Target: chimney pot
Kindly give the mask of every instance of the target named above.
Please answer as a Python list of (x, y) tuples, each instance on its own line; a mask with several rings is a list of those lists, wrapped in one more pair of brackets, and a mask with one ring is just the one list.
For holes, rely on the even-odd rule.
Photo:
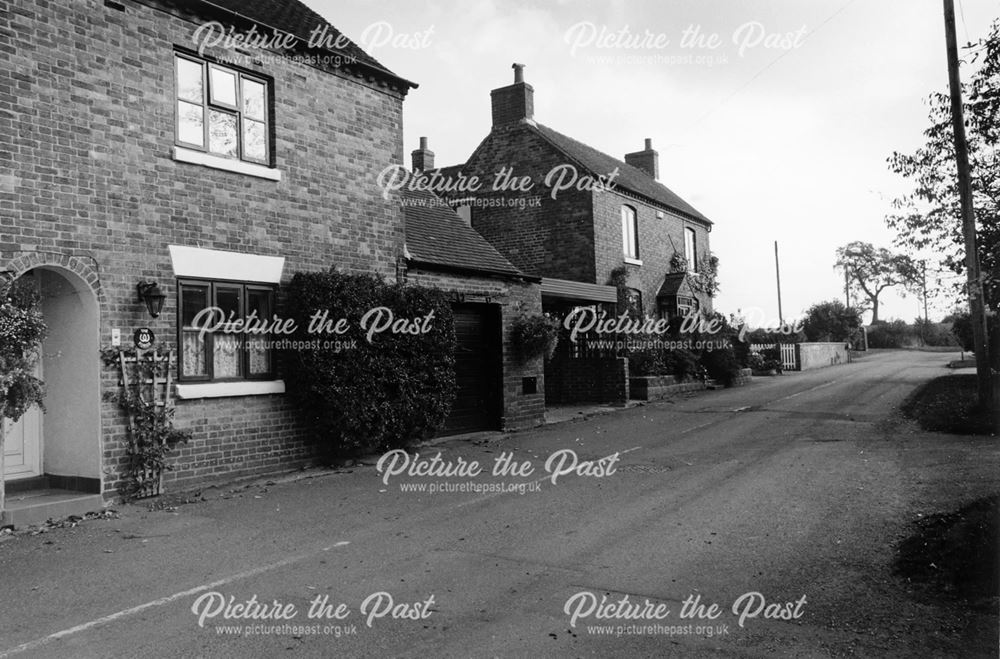
[(652, 138), (645, 138), (645, 148), (641, 151), (625, 154), (625, 161), (626, 163), (643, 171), (653, 178), (658, 180), (658, 152), (652, 148)]
[(428, 149), (428, 137), (420, 137), (419, 141), (420, 145), (419, 149), (415, 150), (411, 152), (412, 164), (413, 171), (429, 171), (434, 169), (434, 153)]
[(515, 73), (513, 85), (491, 90), (492, 118), (492, 124), (494, 128), (521, 123), (533, 123), (533, 87), (524, 81), (523, 71), (525, 64), (515, 63), (511, 66)]

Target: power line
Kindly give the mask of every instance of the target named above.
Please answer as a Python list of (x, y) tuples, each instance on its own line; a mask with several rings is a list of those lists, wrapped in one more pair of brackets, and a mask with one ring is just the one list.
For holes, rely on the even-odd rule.
[(971, 44), (971, 40), (969, 36), (966, 20), (964, 16), (964, 8), (962, 2), (962, 0), (958, 0), (959, 10), (964, 32), (966, 37), (966, 42)]
[[(762, 75), (785, 57), (792, 52), (792, 48), (784, 51), (761, 69), (737, 89), (727, 96), (714, 107), (700, 117), (694, 122), (693, 126), (696, 126), (702, 122), (726, 104), (734, 97), (741, 93)], [(854, 3), (857, 0), (849, 0), (848, 2), (825, 19), (813, 30), (804, 36), (803, 42), (810, 37), (818, 32), (828, 23)]]

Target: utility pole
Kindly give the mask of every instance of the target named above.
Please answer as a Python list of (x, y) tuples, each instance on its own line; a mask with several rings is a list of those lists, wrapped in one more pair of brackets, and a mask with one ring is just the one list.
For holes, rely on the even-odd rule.
[(779, 319), (779, 323), (783, 325), (783, 319), (781, 295), (780, 274), (778, 251), (778, 241), (774, 240), (774, 244), (776, 277), (778, 303)]
[(964, 238), (965, 242), (968, 291), (976, 362), (979, 403), (985, 406), (991, 404), (991, 393), (992, 387), (986, 341), (987, 334), (984, 314), (982, 284), (979, 265), (975, 223), (972, 200), (968, 153), (965, 130), (955, 28), (954, 0), (943, 0), (952, 117)]
[(923, 309), (925, 324), (926, 326), (929, 322), (927, 298), (926, 266), (926, 260), (922, 260), (922, 281), (923, 303)]
[(844, 269), (845, 283), (845, 292), (846, 308), (850, 310), (851, 302), (850, 304), (849, 281), (849, 271), (847, 266), (845, 265)]

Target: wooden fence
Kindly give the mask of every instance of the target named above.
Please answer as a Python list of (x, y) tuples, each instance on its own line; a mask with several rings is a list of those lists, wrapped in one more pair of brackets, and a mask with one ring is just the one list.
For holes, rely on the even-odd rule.
[(796, 344), (777, 344), (751, 344), (749, 349), (753, 352), (759, 352), (766, 349), (771, 349), (778, 348), (780, 352), (780, 356), (783, 370), (799, 370), (799, 363), (797, 357)]

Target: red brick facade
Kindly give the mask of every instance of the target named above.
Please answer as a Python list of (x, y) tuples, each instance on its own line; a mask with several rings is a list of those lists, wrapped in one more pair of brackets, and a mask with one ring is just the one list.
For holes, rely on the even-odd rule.
[[(538, 284), (525, 281), (515, 281), (482, 276), (452, 274), (413, 267), (406, 274), (407, 281), (440, 289), (450, 293), (460, 293), (485, 305), (487, 296), (490, 303), (500, 306), (502, 345), (502, 398), (501, 427), (505, 430), (520, 430), (544, 423), (545, 392), (543, 361), (541, 357), (524, 360), (517, 355), (511, 343), (511, 324), (520, 316), (529, 316), (541, 313), (541, 298)], [(523, 378), (534, 378), (536, 383), (536, 393), (525, 393)]]
[[(479, 146), (461, 170), (464, 176), (478, 176), (485, 186), (478, 196), (488, 199), (524, 199), (524, 205), (515, 207), (485, 204), (472, 207), (472, 226), (523, 272), (544, 277), (609, 285), (612, 271), (624, 266), (628, 273), (628, 286), (641, 291), (645, 313), (656, 315), (656, 297), (666, 275), (671, 272), (670, 261), (675, 253), (684, 255), (684, 228), (694, 229), (700, 255), (709, 249), (709, 226), (652, 203), (624, 190), (561, 191), (553, 199), (550, 189), (542, 183), (553, 168), (566, 164), (569, 160), (528, 123), (515, 123), (495, 128)], [(624, 204), (636, 209), (640, 265), (629, 264), (624, 260), (620, 209)], [(514, 176), (528, 176), (535, 184), (530, 192), (494, 191), (491, 186), (496, 173), (505, 168), (512, 170)], [(711, 309), (711, 298), (702, 301), (704, 308)]]
[[(129, 341), (133, 328), (147, 325), (157, 333), (159, 347), (177, 350), (177, 297), (168, 244), (285, 258), (283, 282), (295, 272), (337, 267), (348, 272), (375, 272), (392, 278), (405, 235), (399, 199), (384, 199), (375, 181), (385, 166), (402, 162), (402, 102), (407, 86), (375, 78), (364, 79), (279, 58), (245, 67), (272, 82), (273, 162), (282, 179), (275, 181), (175, 160), (174, 51), (191, 47), (193, 31), (209, 17), (181, 13), (172, 3), (84, 0), (39, 3), (24, 1), (5, 3), (0, 15), (5, 65), (0, 71), (0, 269), (19, 275), (37, 266), (47, 266), (85, 283), (99, 304), (99, 336), (87, 341), (87, 351), (108, 347), (113, 328)], [(173, 454), (167, 483), (181, 483), (218, 475), (249, 474), (311, 458), (312, 448), (283, 395), (178, 400), (175, 426), (192, 432), (193, 440)], [(115, 403), (101, 401), (99, 440), (103, 492), (114, 494), (124, 453), (125, 421)], [(139, 279), (157, 282), (167, 295), (162, 314), (153, 320), (135, 296)], [(116, 370), (103, 367), (93, 374), (93, 386), (106, 393), (119, 387)], [(208, 55), (234, 55), (209, 48)]]

